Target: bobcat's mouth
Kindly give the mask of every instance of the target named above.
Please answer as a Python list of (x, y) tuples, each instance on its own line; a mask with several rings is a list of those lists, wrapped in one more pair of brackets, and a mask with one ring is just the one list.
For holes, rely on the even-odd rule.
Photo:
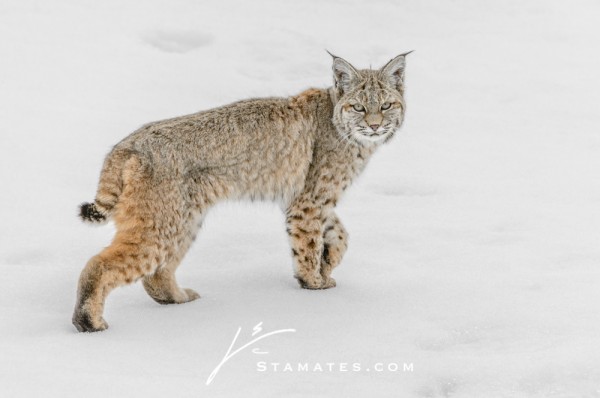
[(359, 141), (371, 143), (376, 143), (380, 141), (383, 141), (386, 136), (388, 135), (389, 131), (390, 130), (382, 130), (384, 131), (376, 132), (364, 132), (360, 131), (355, 133), (355, 138)]
[(383, 135), (387, 133), (386, 131), (381, 131), (383, 132), (374, 132), (366, 134), (365, 135), (370, 137), (374, 137)]

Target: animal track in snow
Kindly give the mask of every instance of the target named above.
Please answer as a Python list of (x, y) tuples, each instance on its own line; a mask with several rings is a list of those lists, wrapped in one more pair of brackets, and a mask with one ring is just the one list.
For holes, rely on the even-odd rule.
[(157, 31), (149, 33), (143, 38), (144, 42), (161, 51), (171, 53), (186, 53), (201, 47), (210, 45), (215, 39), (209, 34), (195, 31), (185, 30), (176, 31), (172, 30), (170, 31)]

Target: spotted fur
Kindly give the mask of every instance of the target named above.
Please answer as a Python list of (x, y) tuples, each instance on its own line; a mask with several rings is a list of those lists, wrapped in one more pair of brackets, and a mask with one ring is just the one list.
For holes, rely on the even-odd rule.
[(114, 219), (116, 234), (112, 243), (89, 261), (81, 273), (73, 322), (79, 331), (106, 330), (107, 324), (102, 317), (105, 299), (113, 288), (141, 279), (148, 294), (160, 304), (183, 303), (200, 297), (195, 291), (178, 287), (174, 273), (194, 239), (209, 208), (223, 199), (275, 200), (280, 203), (285, 212), (296, 276), (302, 287), (310, 289), (324, 289), (336, 286), (330, 272), (340, 263), (346, 250), (348, 234), (333, 209), (342, 193), (362, 170), (377, 147), (390, 139), (402, 123), (405, 107), (403, 93), (405, 54), (394, 58), (380, 70), (358, 70), (341, 58), (334, 56), (333, 68), (335, 86), (329, 89), (310, 89), (296, 96), (285, 98), (252, 99), (210, 110), (145, 125), (117, 144), (105, 159), (94, 204), (82, 204), (80, 216), (86, 221), (97, 222)]

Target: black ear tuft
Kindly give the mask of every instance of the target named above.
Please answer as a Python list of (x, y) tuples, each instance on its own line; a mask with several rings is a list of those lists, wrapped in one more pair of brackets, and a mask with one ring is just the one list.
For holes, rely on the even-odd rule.
[(325, 49), (325, 50), (333, 59), (338, 58), (338, 57), (329, 51), (330, 50)]
[(414, 51), (414, 50), (401, 54), (392, 59), (384, 66), (379, 71), (388, 79), (392, 86), (401, 92), (403, 91), (404, 75), (406, 60), (405, 61), (406, 56)]

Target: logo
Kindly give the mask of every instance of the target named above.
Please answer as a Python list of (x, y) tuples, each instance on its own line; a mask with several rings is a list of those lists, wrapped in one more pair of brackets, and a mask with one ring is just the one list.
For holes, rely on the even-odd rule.
[[(263, 373), (304, 373), (308, 372), (313, 373), (330, 373), (335, 372), (351, 374), (366, 372), (383, 373), (383, 372), (401, 374), (414, 372), (414, 364), (411, 362), (397, 361), (385, 362), (372, 362), (364, 363), (359, 361), (355, 362), (321, 361), (314, 362), (294, 361), (279, 362), (259, 361), (256, 364), (256, 371)], [(295, 333), (297, 329), (281, 329), (268, 332), (264, 331), (262, 326), (263, 321), (254, 326), (248, 342), (244, 344), (238, 343), (238, 339), (242, 331), (242, 327), (238, 327), (231, 343), (224, 356), (208, 377), (206, 381), (206, 386), (210, 385), (223, 366), (232, 358), (239, 353), (251, 347), (251, 353), (259, 355), (265, 355), (270, 353), (256, 346), (258, 342), (265, 339), (279, 334), (288, 333)]]
[[(220, 370), (223, 365), (233, 357), (242, 351), (250, 347), (259, 341), (278, 334), (296, 332), (296, 329), (282, 329), (264, 333), (259, 336), (254, 338), (245, 344), (234, 350), (234, 347), (243, 328), (239, 327), (234, 337), (232, 342), (220, 363), (214, 369), (206, 381), (207, 386), (211, 384), (213, 380)], [(254, 326), (251, 338), (263, 332), (262, 326), (263, 322), (261, 322)], [(257, 347), (252, 349), (252, 353), (263, 355), (269, 353), (265, 351), (262, 351)]]

